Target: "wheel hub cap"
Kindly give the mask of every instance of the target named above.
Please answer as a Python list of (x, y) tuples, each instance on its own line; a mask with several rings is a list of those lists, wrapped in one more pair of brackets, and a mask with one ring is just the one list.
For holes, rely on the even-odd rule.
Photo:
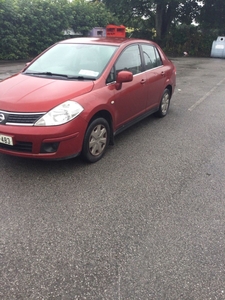
[(90, 136), (89, 145), (89, 149), (92, 155), (96, 156), (100, 155), (103, 151), (106, 145), (107, 141), (107, 133), (106, 128), (102, 125), (97, 125), (93, 130)]
[(165, 94), (162, 100), (161, 109), (163, 114), (165, 114), (167, 112), (169, 104), (169, 95), (167, 94)]

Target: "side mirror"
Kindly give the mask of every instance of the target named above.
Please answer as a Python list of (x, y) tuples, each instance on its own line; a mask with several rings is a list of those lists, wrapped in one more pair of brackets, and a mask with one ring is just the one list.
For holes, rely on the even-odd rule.
[(117, 75), (116, 80), (116, 84), (115, 86), (117, 90), (120, 90), (122, 86), (122, 83), (129, 82), (131, 82), (133, 80), (133, 76), (132, 72), (128, 71), (120, 71)]

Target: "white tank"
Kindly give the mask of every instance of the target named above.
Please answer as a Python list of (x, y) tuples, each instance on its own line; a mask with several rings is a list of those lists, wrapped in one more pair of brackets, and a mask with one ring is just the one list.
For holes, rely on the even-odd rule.
[(225, 58), (225, 37), (223, 36), (219, 36), (216, 41), (213, 41), (211, 52), (211, 57), (218, 58)]

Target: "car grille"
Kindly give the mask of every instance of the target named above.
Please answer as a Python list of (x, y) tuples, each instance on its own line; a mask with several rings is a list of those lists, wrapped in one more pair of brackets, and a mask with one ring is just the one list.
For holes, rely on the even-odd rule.
[(8, 123), (21, 124), (34, 124), (39, 118), (43, 116), (43, 114), (29, 114), (23, 115), (13, 114), (9, 114), (7, 120), (7, 125)]
[(30, 142), (23, 142), (17, 141), (15, 145), (12, 146), (4, 144), (0, 144), (0, 148), (2, 149), (6, 149), (11, 151), (24, 152), (31, 153), (32, 151), (32, 143)]
[(3, 125), (11, 125), (28, 126), (34, 126), (32, 125), (46, 113), (16, 113), (10, 112), (0, 111), (1, 117), (3, 114), (4, 118), (4, 119), (0, 121), (0, 124)]

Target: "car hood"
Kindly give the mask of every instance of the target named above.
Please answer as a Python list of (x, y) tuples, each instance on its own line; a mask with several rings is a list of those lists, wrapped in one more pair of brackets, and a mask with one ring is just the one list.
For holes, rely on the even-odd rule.
[(71, 80), (65, 80), (53, 79), (38, 77), (30, 76), (19, 74), (0, 82), (0, 110), (3, 110), (17, 112), (44, 112), (49, 110), (61, 103), (67, 100), (73, 99), (81, 95), (88, 93), (93, 89), (94, 83), (93, 81)]

